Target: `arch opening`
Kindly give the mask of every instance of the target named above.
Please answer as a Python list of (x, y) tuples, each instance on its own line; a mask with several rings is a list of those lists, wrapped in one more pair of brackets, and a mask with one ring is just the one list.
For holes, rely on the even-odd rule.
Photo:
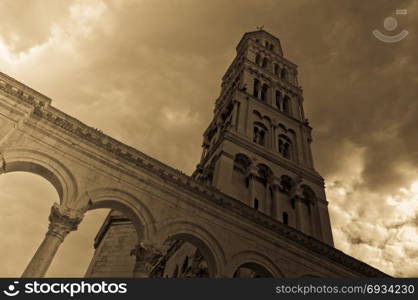
[(48, 227), (48, 218), (51, 207), (54, 202), (59, 202), (59, 196), (55, 187), (46, 179), (38, 174), (14, 170), (7, 173), (3, 173), (0, 179), (0, 184), (2, 211), (0, 214), (0, 234), (2, 238), (2, 243), (0, 261), (0, 277), (20, 277), (37, 249), (37, 248), (44, 237)]
[(159, 265), (154, 268), (156, 271), (152, 273), (152, 277), (179, 278), (211, 278), (216, 277), (217, 269), (215, 258), (210, 248), (199, 238), (193, 235), (181, 233), (168, 237), (164, 244), (166, 252)]
[(62, 183), (60, 179), (59, 179), (57, 175), (47, 168), (39, 164), (33, 162), (23, 161), (14, 161), (6, 164), (4, 169), (5, 173), (15, 173), (13, 172), (31, 173), (40, 176), (49, 181), (56, 190), (59, 196), (60, 202), (62, 202), (64, 192), (64, 188)]

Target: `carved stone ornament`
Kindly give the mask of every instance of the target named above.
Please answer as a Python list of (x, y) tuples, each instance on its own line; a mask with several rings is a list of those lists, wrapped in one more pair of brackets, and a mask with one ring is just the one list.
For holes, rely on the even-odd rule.
[(161, 251), (154, 246), (150, 244), (146, 244), (142, 242), (138, 243), (131, 252), (131, 255), (136, 255), (136, 266), (135, 268), (137, 271), (140, 270), (148, 273), (152, 271), (154, 267), (158, 262), (163, 255), (162, 251)]
[(48, 231), (46, 235), (57, 236), (62, 242), (68, 233), (77, 229), (78, 225), (81, 221), (83, 216), (82, 215), (76, 216), (69, 216), (63, 213), (61, 207), (57, 203), (53, 203), (55, 204), (51, 207), (51, 212), (49, 218), (49, 222), (50, 220)]

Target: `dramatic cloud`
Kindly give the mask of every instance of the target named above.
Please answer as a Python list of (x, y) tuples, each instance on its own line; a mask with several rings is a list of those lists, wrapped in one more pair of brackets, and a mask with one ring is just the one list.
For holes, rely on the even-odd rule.
[[(418, 80), (417, 31), (418, 1), (320, 1), (240, 1), (86, 0), (82, 1), (58, 0), (2, 0), (0, 6), (0, 70), (51, 97), (53, 105), (69, 114), (162, 161), (188, 173), (192, 172), (200, 156), (201, 135), (211, 119), (214, 102), (219, 93), (220, 79), (235, 56), (235, 47), (243, 33), (263, 24), (267, 30), (281, 39), (286, 57), (299, 65), (300, 81), (304, 89), (305, 111), (314, 130), (314, 154), (317, 170), (325, 177), (336, 247), (395, 276), (418, 276), (418, 136)], [(2, 214), (0, 218), (0, 233), (4, 241), (0, 254), (3, 276), (19, 276), (45, 233), (50, 205), (58, 198), (49, 183), (31, 174), (7, 174), (0, 177)], [(90, 212), (78, 232), (69, 235), (50, 271), (50, 276), (83, 276), (92, 252), (92, 241), (105, 212)], [(377, 40), (371, 33), (375, 28), (385, 32), (382, 21), (389, 16), (395, 16), (399, 22), (396, 33), (403, 29), (410, 30), (407, 39), (390, 45)], [(73, 249), (85, 249), (86, 258), (72, 257)], [(397, 8), (408, 9), (408, 15), (398, 17), (394, 13)]]

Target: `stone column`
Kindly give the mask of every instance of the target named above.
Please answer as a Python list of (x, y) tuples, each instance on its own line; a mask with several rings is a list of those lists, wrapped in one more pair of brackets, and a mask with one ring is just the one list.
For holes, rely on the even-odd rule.
[(163, 255), (162, 251), (161, 251), (152, 245), (141, 242), (132, 250), (131, 255), (136, 255), (136, 261), (133, 272), (133, 277), (140, 278), (149, 278), (152, 271), (162, 257)]
[(49, 227), (45, 237), (38, 249), (23, 273), (21, 277), (25, 278), (44, 277), (60, 245), (64, 240), (70, 231), (76, 230), (79, 223), (81, 222), (83, 215), (78, 213), (72, 213), (68, 210), (66, 211), (55, 202), (51, 209), (51, 212), (49, 218)]
[(247, 205), (253, 207), (253, 204), (255, 196), (255, 183), (254, 181), (255, 175), (251, 170), (247, 177), (248, 179), (249, 184), (248, 189), (248, 194)]

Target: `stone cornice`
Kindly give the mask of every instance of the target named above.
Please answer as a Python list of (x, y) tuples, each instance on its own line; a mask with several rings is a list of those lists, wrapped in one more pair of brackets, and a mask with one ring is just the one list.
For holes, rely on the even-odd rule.
[[(49, 105), (47, 101), (41, 97), (35, 98), (32, 94), (28, 94), (17, 86), (8, 86), (4, 88), (4, 75), (0, 73), (0, 89), (4, 92), (21, 100), (33, 106), (33, 117), (49, 123), (58, 130), (62, 130), (69, 134), (73, 134), (88, 144), (93, 145), (115, 157), (122, 162), (132, 164), (139, 169), (152, 173), (169, 183), (190, 192), (198, 198), (202, 198), (229, 211), (272, 231), (278, 235), (284, 237), (301, 246), (317, 253), (368, 277), (386, 277), (387, 275), (368, 265), (351, 257), (336, 249), (297, 230), (287, 226), (227, 195), (194, 179), (180, 171), (168, 166), (157, 160), (129, 146), (122, 143), (98, 130), (93, 128)], [(24, 90), (30, 90), (26, 86)]]
[(51, 99), (44, 95), (23, 84), (11, 77), (1, 72), (0, 73), (0, 90), (8, 94), (18, 98), (28, 104), (33, 105), (43, 106), (47, 106), (51, 103)]

